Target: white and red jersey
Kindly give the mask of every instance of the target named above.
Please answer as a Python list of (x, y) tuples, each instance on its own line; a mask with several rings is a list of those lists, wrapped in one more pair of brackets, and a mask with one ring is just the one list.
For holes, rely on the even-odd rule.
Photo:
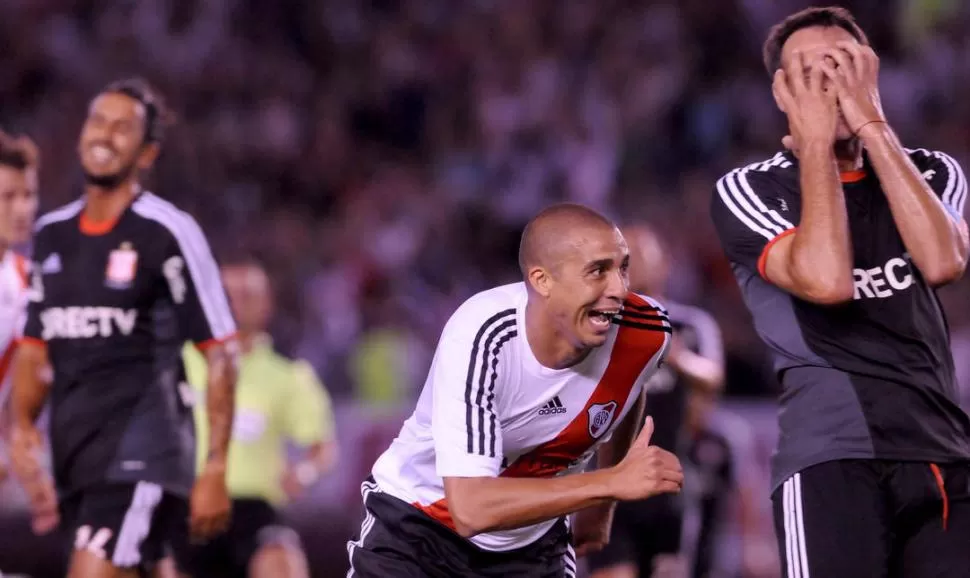
[[(380, 490), (411, 504), (454, 530), (454, 526), (445, 498), (442, 477), (549, 477), (579, 472), (636, 403), (644, 384), (657, 369), (667, 351), (671, 330), (665, 311), (656, 301), (631, 293), (613, 323), (606, 342), (573, 368), (553, 370), (539, 364), (526, 340), (525, 310), (528, 292), (523, 282), (480, 292), (461, 305), (444, 327), (430, 371), (414, 412), (405, 422), (397, 438), (375, 464), (372, 472)], [(480, 534), (470, 540), (479, 547), (491, 551), (508, 551), (534, 542), (552, 527), (554, 519), (531, 526)]]
[(9, 369), (12, 359), (17, 335), (21, 326), (26, 305), (26, 291), (27, 287), (26, 260), (12, 251), (6, 250), (0, 257), (0, 402), (7, 396), (4, 391), (8, 377)]

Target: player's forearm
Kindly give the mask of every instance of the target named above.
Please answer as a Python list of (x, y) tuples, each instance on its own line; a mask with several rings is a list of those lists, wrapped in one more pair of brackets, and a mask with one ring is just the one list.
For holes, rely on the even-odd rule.
[(819, 302), (837, 302), (851, 298), (853, 289), (851, 249), (844, 196), (833, 151), (830, 144), (818, 143), (808, 143), (800, 152), (800, 183), (802, 194), (802, 215), (789, 255), (789, 274), (803, 294)]
[(206, 404), (209, 427), (209, 444), (206, 464), (225, 466), (234, 417), (235, 389), (237, 374), (237, 361), (234, 354), (222, 345), (216, 345), (207, 350), (208, 376)]
[(603, 469), (617, 465), (627, 453), (631, 445), (643, 423), (646, 404), (646, 391), (641, 391), (637, 404), (633, 407), (625, 418), (617, 427), (609, 441), (601, 445), (597, 452), (597, 468)]
[(970, 248), (961, 215), (951, 215), (947, 208), (926, 182), (890, 127), (884, 123), (872, 123), (863, 128), (860, 135), (887, 199), (895, 222), (903, 242), (912, 260), (928, 283), (935, 286), (944, 284), (959, 278), (965, 269)]
[(33, 427), (43, 408), (49, 393), (50, 385), (42, 378), (47, 361), (46, 349), (39, 345), (28, 343), (19, 345), (14, 357), (12, 377), (11, 410), (11, 422), (16, 427)]
[(605, 469), (587, 473), (551, 478), (459, 478), (446, 479), (446, 489), (453, 484), (461, 484), (454, 492), (449, 492), (449, 508), (457, 530), (462, 536), (469, 537), (485, 532), (518, 528), (557, 518), (586, 508), (611, 503), (615, 498), (611, 486), (612, 470)]

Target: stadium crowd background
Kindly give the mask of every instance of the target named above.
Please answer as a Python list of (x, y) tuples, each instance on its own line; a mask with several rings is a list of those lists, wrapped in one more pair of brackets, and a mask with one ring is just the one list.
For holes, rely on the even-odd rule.
[[(547, 203), (566, 199), (587, 204), (623, 222), (646, 220), (660, 228), (671, 251), (674, 273), (669, 297), (711, 309), (723, 327), (728, 361), (727, 398), (748, 420), (760, 468), (771, 445), (773, 378), (710, 223), (708, 205), (714, 180), (726, 169), (777, 151), (786, 127), (772, 100), (759, 49), (769, 25), (810, 3), (792, 0), (529, 0), (274, 0), (1, 0), (0, 5), (0, 127), (33, 136), (42, 150), (41, 203), (47, 210), (80, 194), (75, 145), (86, 104), (111, 79), (138, 74), (157, 84), (178, 114), (152, 181), (154, 190), (195, 214), (219, 255), (253, 252), (267, 262), (277, 289), (279, 313), (272, 332), (279, 349), (312, 362), (337, 403), (343, 465), (299, 506), (316, 576), (340, 575), (346, 567), (343, 545), (359, 521), (355, 488), (420, 388), (438, 333), (454, 307), (477, 290), (515, 279), (518, 236), (525, 221)], [(945, 150), (970, 169), (970, 3), (953, 0), (858, 0), (835, 2), (852, 10), (881, 56), (882, 105), (906, 144)], [(970, 315), (966, 280), (942, 291), (951, 321), (959, 379), (970, 391)], [(0, 519), (16, 520), (15, 491), (0, 488)], [(766, 521), (764, 544), (774, 544)], [(752, 570), (743, 576), (773, 576)]]

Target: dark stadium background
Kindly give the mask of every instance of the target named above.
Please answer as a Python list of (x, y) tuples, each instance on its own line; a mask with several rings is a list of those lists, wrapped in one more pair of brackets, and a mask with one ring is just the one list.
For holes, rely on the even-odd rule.
[[(580, 201), (625, 222), (644, 219), (660, 228), (673, 251), (674, 272), (669, 296), (713, 310), (723, 327), (729, 362), (727, 405), (738, 415), (737, 436), (745, 442), (745, 483), (767, 515), (766, 463), (772, 444), (774, 383), (706, 214), (712, 186), (720, 171), (774, 153), (784, 132), (760, 60), (760, 43), (771, 23), (810, 3), (791, 0), (461, 0), (0, 0), (0, 126), (32, 135), (43, 150), (42, 207), (51, 208), (79, 194), (75, 141), (87, 102), (108, 80), (138, 74), (159, 85), (179, 115), (152, 183), (155, 191), (194, 212), (220, 255), (252, 250), (267, 260), (278, 292), (280, 311), (272, 332), (279, 348), (314, 364), (337, 403), (342, 466), (288, 511), (306, 543), (315, 578), (342, 576), (347, 568), (345, 544), (360, 522), (358, 483), (398, 426), (420, 386), (439, 330), (452, 309), (473, 292), (514, 278), (517, 237), (527, 218), (548, 202)], [(957, 0), (863, 0), (837, 3), (853, 10), (882, 57), (881, 90), (888, 117), (907, 144), (945, 150), (970, 168), (970, 3)], [(57, 576), (56, 550), (51, 540), (31, 537), (17, 488), (0, 484), (0, 571)], [(745, 568), (724, 577), (777, 577), (770, 523), (766, 516), (755, 533), (727, 536), (726, 547)], [(960, 381), (970, 390), (970, 311), (966, 280), (945, 290)]]

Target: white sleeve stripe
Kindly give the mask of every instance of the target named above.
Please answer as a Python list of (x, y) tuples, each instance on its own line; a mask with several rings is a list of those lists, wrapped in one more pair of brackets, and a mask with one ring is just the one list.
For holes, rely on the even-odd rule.
[(771, 231), (767, 230), (754, 221), (741, 209), (733, 201), (725, 183), (730, 176), (730, 174), (723, 177), (717, 181), (716, 186), (719, 196), (727, 208), (745, 225), (750, 229), (766, 238), (769, 242), (778, 235)]
[[(468, 454), (485, 455), (485, 412), (482, 403), (485, 393), (485, 375), (493, 348), (492, 344), (500, 333), (511, 328), (513, 333), (515, 328), (515, 309), (511, 308), (499, 312), (488, 319), (481, 325), (473, 341), (468, 363), (465, 388), (466, 450)], [(492, 390), (488, 403), (494, 398), (495, 372), (497, 361), (493, 365), (493, 377), (489, 386)], [(495, 425), (493, 420), (491, 438), (488, 445), (494, 453), (495, 443), (494, 429)], [(498, 343), (494, 348), (496, 359), (499, 348)], [(501, 344), (512, 337), (502, 337)], [(479, 365), (479, 354), (482, 358)], [(478, 426), (476, 435), (476, 420)], [(476, 438), (478, 443), (476, 448)]]
[(784, 230), (778, 223), (771, 220), (765, 215), (767, 209), (762, 203), (760, 207), (756, 206), (761, 202), (756, 195), (745, 190), (746, 195), (739, 190), (739, 185), (743, 176), (743, 170), (735, 170), (727, 176), (727, 186), (738, 206), (746, 210), (749, 216), (759, 223), (762, 227), (770, 231), (775, 235), (781, 234)]
[(922, 148), (916, 149), (905, 148), (906, 152), (910, 154), (919, 153), (930, 159), (935, 159), (943, 164), (947, 170), (947, 184), (940, 196), (943, 203), (947, 205), (962, 217), (968, 192), (966, 177), (958, 162), (949, 155), (940, 151), (931, 151)]
[(951, 192), (948, 199), (945, 193), (942, 200), (951, 206), (958, 214), (962, 215), (967, 194), (967, 183), (966, 178), (958, 162), (950, 156), (945, 153), (935, 151), (934, 156), (944, 162), (948, 169), (948, 182), (946, 190)]
[(767, 207), (751, 186), (747, 178), (747, 170), (742, 170), (737, 172), (737, 179), (746, 195), (760, 212), (769, 216), (778, 225), (784, 230), (794, 228), (793, 224), (784, 218), (774, 210)]
[(34, 232), (36, 233), (46, 226), (55, 222), (64, 221), (74, 217), (83, 209), (84, 205), (83, 200), (79, 199), (41, 216), (36, 221), (34, 225)]
[(943, 193), (941, 195), (941, 200), (955, 209), (953, 202), (953, 194), (957, 187), (959, 179), (952, 163), (938, 153), (932, 155), (947, 167), (947, 183)]
[(196, 292), (214, 338), (218, 339), (227, 337), (235, 331), (234, 321), (224, 294), (221, 290), (220, 273), (203, 234), (197, 224), (186, 214), (170, 204), (147, 192), (142, 198), (145, 202), (139, 204), (143, 210), (138, 213), (157, 221), (166, 226), (175, 238), (185, 258), (187, 267), (196, 287)]
[(235, 324), (227, 300), (223, 291), (218, 267), (200, 228), (189, 216), (172, 205), (145, 192), (133, 206), (133, 210), (141, 216), (158, 222), (171, 232), (181, 251), (194, 284), (196, 293), (200, 304), (214, 338), (220, 339), (230, 336), (235, 330)]

